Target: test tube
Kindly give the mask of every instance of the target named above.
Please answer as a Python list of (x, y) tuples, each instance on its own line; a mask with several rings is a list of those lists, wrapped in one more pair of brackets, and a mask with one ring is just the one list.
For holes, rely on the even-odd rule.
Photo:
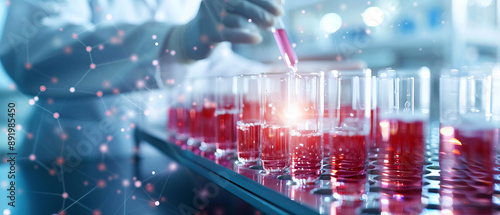
[(216, 111), (215, 110), (216, 126), (215, 132), (216, 136), (216, 150), (219, 155), (236, 152), (236, 124), (238, 116), (237, 91), (237, 76), (221, 76), (216, 78), (215, 87)]
[(260, 147), (260, 132), (261, 128), (260, 111), (260, 104), (261, 94), (260, 89), (261, 87), (259, 75), (242, 75), (238, 77), (238, 92), (239, 114), (239, 119), (237, 123), (237, 155), (240, 162), (247, 164), (254, 163), (259, 159)]
[(498, 121), (494, 118), (498, 116), (498, 108), (499, 92), (492, 90), (499, 85), (494, 76), (498, 75), (499, 67), (484, 66), (475, 68), (464, 68), (460, 70), (452, 70), (441, 76), (440, 83), (440, 96), (441, 104), (440, 109), (441, 113), (440, 120), (440, 146), (439, 161), (441, 169), (440, 193), (441, 197), (441, 210), (452, 213), (475, 214), (491, 214), (493, 209), (492, 197), (494, 190), (493, 170), (495, 166), (498, 140)]
[(207, 158), (211, 160), (215, 160), (214, 154), (216, 149), (216, 122), (215, 113), (216, 109), (215, 94), (215, 88), (213, 87), (215, 84), (215, 77), (202, 77), (204, 78), (197, 79), (194, 85), (202, 89), (202, 94), (201, 92), (202, 100), (201, 120), (202, 128), (202, 140), (200, 148), (202, 156)]
[(296, 72), (292, 74), (293, 84), (291, 88), (290, 103), (287, 113), (290, 129), (290, 138), (289, 142), (290, 148), (290, 174), (293, 180), (300, 186), (313, 185), (320, 175), (321, 171), (321, 163), (323, 156), (323, 152), (322, 137), (323, 131), (322, 127), (324, 106), (323, 98), (324, 90), (324, 72)]
[[(331, 164), (332, 186), (336, 193), (344, 198), (349, 198), (349, 194), (356, 194), (360, 192), (364, 192), (364, 186), (356, 187), (348, 186), (351, 184), (366, 180), (365, 162), (367, 153), (366, 144), (369, 138), (370, 130), (371, 94), (371, 69), (361, 69), (363, 70), (340, 71), (334, 70), (326, 74), (325, 93), (326, 104), (324, 108), (328, 110), (330, 121), (329, 134), (332, 138), (331, 157)], [(348, 188), (357, 190), (346, 190)]]
[(199, 148), (201, 145), (203, 135), (202, 134), (202, 120), (203, 98), (203, 88), (198, 84), (199, 80), (198, 78), (191, 78), (186, 81), (187, 85), (186, 90), (188, 103), (187, 103), (189, 123), (189, 138), (187, 144), (188, 150), (192, 151), (196, 154), (199, 154)]
[(288, 107), (288, 90), (290, 77), (288, 72), (282, 73), (269, 73), (261, 75), (262, 90), (261, 101), (261, 162), (265, 171), (270, 172), (283, 172), (289, 167), (289, 150), (288, 137), (289, 129), (287, 125), (286, 115), (286, 111)]
[(297, 67), (298, 59), (297, 57), (287, 34), (283, 20), (281, 17), (276, 17), (274, 25), (271, 30), (273, 34), (280, 51), (283, 59), (288, 67), (294, 71), (294, 72), (297, 71)]
[(425, 130), (429, 115), (430, 99), (430, 72), (428, 68), (424, 67), (417, 70), (396, 71), (391, 69), (387, 69), (379, 72), (378, 91), (378, 107), (380, 112), (378, 121), (380, 132), (380, 155), (377, 164), (381, 169), (381, 187), (386, 190), (395, 191), (419, 191), (422, 187), (422, 176), (423, 172), (426, 134)]

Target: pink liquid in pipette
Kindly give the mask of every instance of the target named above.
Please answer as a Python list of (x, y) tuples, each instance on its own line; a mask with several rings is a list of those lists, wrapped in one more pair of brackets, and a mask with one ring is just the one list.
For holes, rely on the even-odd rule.
[(296, 71), (296, 64), (298, 60), (293, 49), (286, 32), (285, 29), (276, 29), (273, 33), (274, 36), (283, 58), (288, 67)]

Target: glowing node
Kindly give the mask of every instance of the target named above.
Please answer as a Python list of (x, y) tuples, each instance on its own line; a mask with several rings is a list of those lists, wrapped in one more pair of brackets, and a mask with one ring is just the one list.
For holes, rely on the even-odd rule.
[(49, 173), (52, 177), (53, 176), (55, 175), (55, 170), (51, 169), (50, 168)]
[(103, 92), (101, 91), (97, 91), (96, 95), (98, 96), (96, 97), (102, 97), (103, 96)]
[(107, 14), (106, 17), (107, 20), (111, 20), (112, 19), (112, 15), (111, 14)]
[(126, 130), (123, 128), (121, 128), (121, 132), (124, 132)]
[(81, 130), (82, 127), (79, 125), (77, 126), (77, 130)]
[(60, 115), (58, 112), (55, 112), (53, 115), (54, 118), (57, 119), (61, 116)]
[(72, 53), (72, 48), (70, 46), (66, 46), (64, 49), (64, 53), (69, 55), (70, 54)]
[(35, 103), (34, 99), (29, 99), (29, 103), (30, 105), (34, 105)]
[(142, 88), (146, 85), (145, 84), (143, 80), (138, 80), (136, 84), (136, 85), (138, 88)]
[(33, 138), (33, 134), (31, 133), (27, 133), (27, 137), (28, 139), (32, 139)]
[(132, 200), (135, 200), (136, 198), (136, 196), (134, 194), (132, 197)]
[(159, 201), (155, 201), (155, 206), (159, 206), (160, 202)]
[(378, 7), (369, 7), (361, 14), (364, 24), (370, 27), (376, 27), (383, 23), (384, 19), (384, 12)]
[(157, 42), (155, 42), (155, 46), (158, 46), (160, 44)]
[(124, 187), (128, 187), (130, 185), (130, 181), (128, 179), (124, 179), (122, 182), (122, 184)]
[(101, 43), (98, 47), (99, 50), (103, 50), (104, 48), (104, 47)]
[(174, 50), (173, 50), (169, 53), (173, 56), (177, 55), (176, 54), (176, 51)]
[(58, 80), (57, 77), (52, 77), (51, 80), (52, 83), (55, 84), (59, 81)]
[(78, 39), (78, 34), (74, 33), (72, 35), (73, 40), (74, 39)]
[(158, 60), (153, 60), (152, 63), (153, 66), (158, 66)]
[(90, 69), (95, 69), (96, 68), (96, 64), (92, 63), (90, 65)]
[(302, 10), (301, 13), (304, 14), (305, 14), (305, 10)]
[(106, 165), (103, 163), (99, 163), (98, 166), (98, 170), (102, 172), (106, 170)]
[(177, 164), (175, 163), (171, 163), (169, 166), (169, 170), (174, 171), (177, 169)]
[(107, 153), (108, 152), (108, 148), (107, 144), (104, 144), (100, 145), (99, 149), (101, 153)]
[(92, 51), (92, 47), (91, 46), (87, 46), (86, 49), (86, 51), (90, 53)]
[(97, 209), (93, 211), (93, 215), (102, 215), (102, 212), (98, 209)]
[(12, 212), (8, 209), (4, 209), (3, 211), (3, 215), (10, 215), (11, 213)]
[(117, 191), (117, 194), (121, 194), (121, 190), (119, 188)]
[(418, 3), (417, 2), (413, 2), (413, 6), (416, 7), (418, 6)]
[(130, 60), (134, 62), (136, 62), (138, 60), (138, 56), (136, 54), (132, 54), (134, 55), (131, 55)]
[(197, 47), (195, 45), (193, 48), (194, 51), (197, 51)]
[(39, 99), (39, 98), (40, 97), (36, 96), (33, 98), (35, 102), (40, 100)]
[(29, 160), (33, 161), (36, 160), (36, 156), (34, 154), (30, 154), (29, 156)]
[(149, 116), (150, 115), (150, 111), (149, 110), (145, 110), (144, 113), (145, 116)]
[(157, 35), (152, 35), (152, 39), (155, 40), (157, 39)]
[(53, 104), (53, 99), (52, 98), (48, 98), (47, 100), (48, 104)]
[(100, 188), (104, 188), (106, 185), (106, 181), (102, 179), (100, 179), (99, 181), (98, 179), (97, 186)]
[(65, 161), (64, 158), (60, 157), (59, 156), (56, 160), (56, 163), (61, 166), (64, 165)]
[(154, 171), (152, 171), (152, 175), (155, 175), (157, 173)]
[(252, 21), (252, 19), (248, 19), (248, 22), (251, 23)]
[(68, 194), (69, 193), (65, 192), (63, 193), (62, 194), (62, 198), (64, 199), (68, 198)]
[(75, 91), (75, 88), (73, 87), (72, 87), (68, 90), (72, 93), (76, 92)]
[(66, 140), (68, 137), (69, 136), (65, 133), (63, 133), (62, 135), (61, 133), (61, 138), (62, 140)]
[(142, 186), (142, 182), (137, 180), (137, 181), (134, 182), (134, 186), (137, 188), (141, 187)]
[(40, 91), (45, 92), (46, 91), (46, 87), (43, 85), (40, 86)]
[(88, 186), (88, 181), (85, 181), (83, 182), (84, 186)]
[(112, 141), (113, 137), (109, 135), (108, 137), (107, 135), (107, 140), (108, 142)]

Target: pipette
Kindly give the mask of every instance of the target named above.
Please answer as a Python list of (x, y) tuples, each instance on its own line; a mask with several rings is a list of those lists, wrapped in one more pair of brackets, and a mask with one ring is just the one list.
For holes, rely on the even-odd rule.
[(293, 49), (288, 37), (287, 32), (286, 34), (284, 23), (282, 18), (278, 17), (277, 19), (276, 17), (275, 23), (271, 30), (272, 30), (273, 35), (281, 53), (283, 59), (289, 68), (293, 70), (295, 72), (297, 71), (297, 67), (298, 59)]

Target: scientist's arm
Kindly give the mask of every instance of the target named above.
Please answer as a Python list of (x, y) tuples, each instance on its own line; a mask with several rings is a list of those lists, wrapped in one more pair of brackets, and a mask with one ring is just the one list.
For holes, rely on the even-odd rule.
[[(128, 91), (136, 87), (137, 80), (143, 79), (154, 70), (153, 60), (160, 58), (161, 47), (165, 47), (163, 38), (168, 38), (172, 28), (169, 24), (158, 22), (151, 22), (134, 24), (128, 23), (114, 23), (110, 21), (104, 21), (95, 25), (92, 22), (92, 9), (87, 0), (52, 0), (48, 1), (16, 0), (11, 2), (3, 37), (0, 46), (0, 57), (6, 70), (17, 84), (19, 89), (28, 94), (35, 95), (39, 93), (41, 84), (47, 87), (47, 91), (39, 96), (67, 96), (71, 87), (75, 87), (77, 95), (94, 95), (99, 90), (110, 94), (113, 88), (118, 88), (121, 92)], [(152, 35), (162, 39), (157, 40), (159, 44), (155, 45)]]

